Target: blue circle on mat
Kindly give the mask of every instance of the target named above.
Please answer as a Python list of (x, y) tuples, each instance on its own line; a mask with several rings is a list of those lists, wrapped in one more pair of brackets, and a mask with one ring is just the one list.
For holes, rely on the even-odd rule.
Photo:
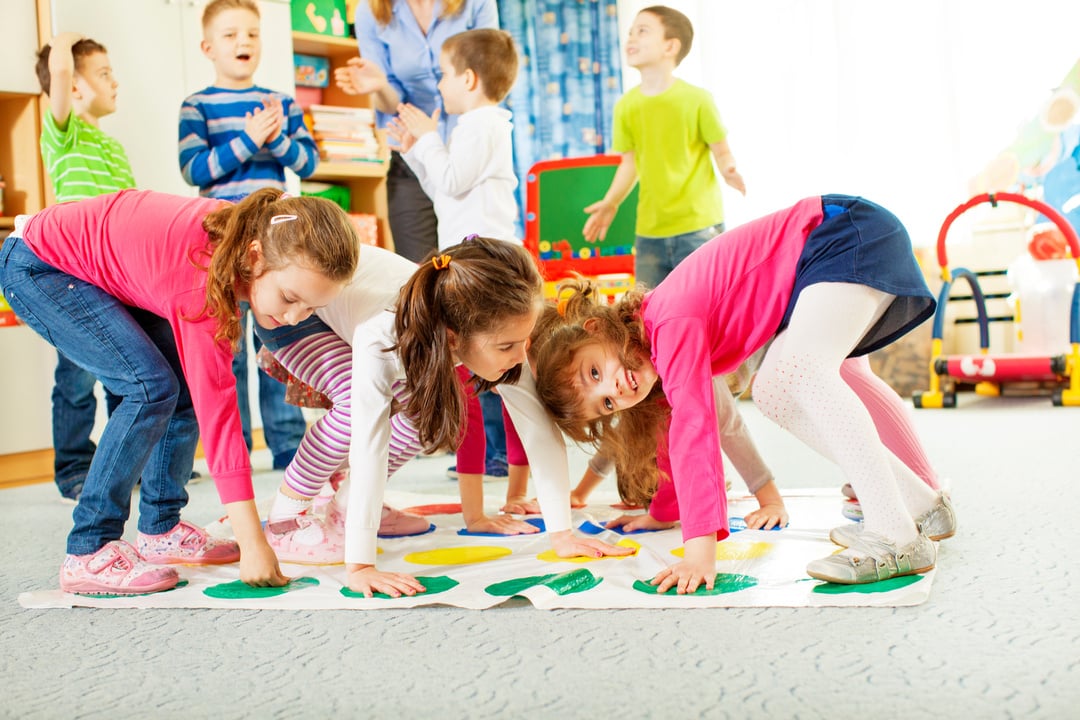
[(584, 533), (591, 535), (597, 535), (603, 532), (608, 531), (621, 535), (632, 535), (653, 532), (657, 532), (660, 530), (641, 529), (630, 531), (626, 531), (623, 527), (611, 528), (593, 523), (590, 521), (585, 521), (577, 528)]
[[(729, 519), (729, 529), (731, 533), (742, 531), (748, 529), (746, 522), (743, 517), (733, 517)], [(779, 531), (783, 529), (783, 527), (778, 525), (770, 529), (770, 531)]]
[[(511, 535), (495, 533), (477, 532), (468, 531), (465, 527), (457, 531), (458, 536), (487, 537), (498, 537), (502, 538), (525, 537), (531, 537), (537, 534), (517, 535)], [(542, 518), (527, 518), (523, 521), (538, 528), (540, 533), (546, 532), (546, 527)]]

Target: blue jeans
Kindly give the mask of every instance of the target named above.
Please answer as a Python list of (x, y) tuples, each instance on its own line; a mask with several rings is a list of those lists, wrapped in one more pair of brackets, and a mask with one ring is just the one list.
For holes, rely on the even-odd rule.
[(486, 461), (500, 460), (505, 464), (507, 460), (506, 435), (502, 411), (503, 404), (500, 395), (490, 391), (486, 391), (478, 395), (483, 414), (486, 445)]
[[(273, 469), (284, 469), (292, 459), (306, 431), (307, 426), (300, 408), (285, 402), (286, 386), (259, 369), (258, 374), (260, 416), (263, 422), (264, 437), (273, 457)], [(234, 356), (232, 368), (237, 381), (237, 393), (244, 439), (250, 452), (252, 447), (251, 420), (248, 384), (248, 358), (246, 338), (250, 315), (248, 303), (241, 303), (241, 321), (242, 335), (240, 349)], [(257, 334), (252, 338), (256, 353), (261, 348), (262, 344)]]
[(635, 249), (635, 283), (654, 289), (684, 259), (703, 244), (723, 232), (724, 224), (720, 223), (697, 231), (669, 237), (654, 237), (636, 236)]
[(142, 475), (138, 529), (151, 535), (167, 532), (177, 524), (188, 498), (185, 487), (191, 473), (199, 431), (171, 328), (165, 319), (141, 309), (128, 307), (107, 292), (44, 263), (18, 238), (9, 238), (0, 249), (0, 284), (11, 307), (24, 322), (70, 360), (97, 378), (122, 400), (109, 418), (86, 476), (81, 498), (73, 513), (74, 527), (67, 540), (67, 553), (78, 555), (93, 553), (112, 540), (120, 539), (129, 515), (133, 488)]

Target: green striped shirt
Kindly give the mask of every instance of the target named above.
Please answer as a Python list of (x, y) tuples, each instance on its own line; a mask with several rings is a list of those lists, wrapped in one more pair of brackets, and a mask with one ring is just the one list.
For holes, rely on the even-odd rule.
[(67, 202), (96, 196), (134, 187), (135, 183), (131, 168), (122, 145), (106, 133), (72, 113), (68, 119), (66, 130), (60, 130), (51, 113), (46, 112), (40, 144), (43, 161), (53, 184), (57, 202)]

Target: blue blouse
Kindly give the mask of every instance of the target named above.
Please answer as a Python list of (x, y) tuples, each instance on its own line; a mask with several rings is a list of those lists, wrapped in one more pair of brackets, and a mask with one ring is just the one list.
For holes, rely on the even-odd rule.
[[(395, 0), (391, 21), (385, 26), (377, 25), (367, 0), (361, 0), (357, 5), (355, 21), (360, 56), (378, 63), (387, 76), (390, 86), (395, 89), (404, 102), (411, 103), (430, 115), (436, 108), (440, 108), (439, 128), (443, 141), (447, 141), (456, 121), (456, 116), (448, 117), (443, 110), (441, 98), (437, 88), (441, 75), (438, 62), (443, 42), (452, 35), (475, 28), (498, 28), (497, 6), (495, 0), (466, 0), (459, 14), (441, 19), (442, 3), (436, 2), (433, 13), (433, 20), (425, 35), (405, 0)], [(393, 114), (377, 112), (377, 125), (383, 128)]]

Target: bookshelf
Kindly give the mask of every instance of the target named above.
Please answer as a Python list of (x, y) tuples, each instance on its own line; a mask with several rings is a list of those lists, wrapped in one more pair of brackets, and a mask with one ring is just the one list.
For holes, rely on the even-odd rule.
[[(380, 163), (321, 162), (315, 173), (307, 180), (343, 185), (349, 188), (352, 198), (352, 211), (372, 214), (378, 217), (380, 246), (393, 250), (394, 245), (388, 221), (385, 178), (389, 164), (389, 150), (384, 131), (377, 131)], [(293, 53), (322, 56), (328, 59), (331, 72), (330, 85), (323, 90), (323, 104), (366, 108), (371, 106), (368, 96), (348, 95), (336, 87), (332, 75), (336, 68), (346, 65), (349, 59), (359, 55), (355, 38), (343, 38), (298, 31), (293, 31)]]

